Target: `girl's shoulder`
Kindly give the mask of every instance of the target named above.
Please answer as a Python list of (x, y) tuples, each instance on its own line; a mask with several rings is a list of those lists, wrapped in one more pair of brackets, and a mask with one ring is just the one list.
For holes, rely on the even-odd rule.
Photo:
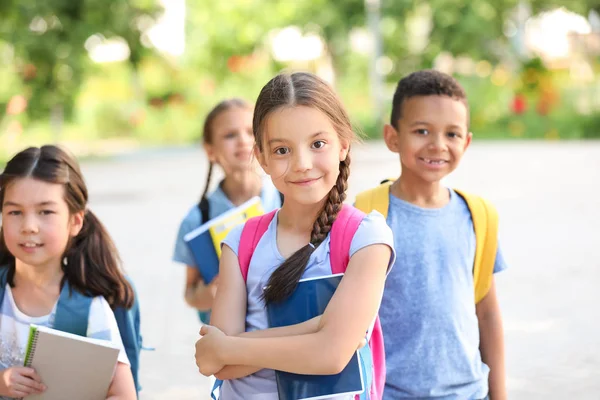
[(357, 251), (367, 246), (375, 244), (383, 244), (389, 246), (393, 253), (394, 243), (393, 234), (391, 228), (387, 225), (385, 217), (377, 211), (372, 211), (365, 215), (353, 237), (350, 249), (350, 255), (353, 255)]
[[(233, 205), (229, 200), (221, 189), (218, 187), (210, 193), (208, 193), (206, 197), (208, 206), (206, 210), (210, 219), (225, 212), (233, 207)], [(190, 230), (197, 228), (204, 223), (201, 208), (199, 202), (192, 205), (184, 216), (180, 225), (182, 228), (186, 228)]]
[(115, 316), (108, 302), (102, 295), (93, 297), (91, 302), (90, 309), (90, 320), (92, 317), (92, 315), (97, 317), (104, 318), (107, 316)]
[[(381, 213), (375, 210), (368, 213), (358, 210), (363, 217), (356, 231), (355, 235), (368, 235), (372, 233), (377, 233), (382, 234), (391, 235), (391, 229), (387, 224), (386, 219)], [(345, 222), (339, 221), (343, 223)]]
[(107, 300), (102, 296), (96, 296), (92, 298), (88, 319), (88, 336), (98, 338), (99, 333), (109, 334), (112, 331), (117, 327), (118, 332), (118, 328), (114, 314)]
[(190, 230), (194, 229), (202, 224), (202, 218), (200, 209), (197, 203), (194, 206), (190, 207), (185, 215), (182, 220), (180, 226), (184, 230)]
[(371, 212), (367, 213), (365, 213), (363, 220), (360, 227), (370, 225), (377, 224), (380, 226), (386, 225), (387, 227), (386, 219), (380, 212), (376, 210), (372, 210)]
[(223, 241), (222, 240), (221, 246), (226, 245), (234, 252), (237, 257), (239, 250), (239, 246), (242, 232), (246, 223), (244, 223), (237, 225), (231, 229)]
[[(226, 245), (231, 248), (234, 253), (238, 256), (241, 239), (242, 234), (246, 225), (249, 221), (245, 221), (245, 222), (238, 225), (231, 229), (224, 240), (222, 241), (221, 245), (225, 244)], [(261, 237), (265, 235), (269, 232), (269, 229), (276, 229), (276, 224), (272, 221), (276, 221), (278, 209), (274, 209), (270, 214), (269, 224), (266, 230)], [(254, 217), (255, 218), (260, 218), (264, 216), (262, 216)]]

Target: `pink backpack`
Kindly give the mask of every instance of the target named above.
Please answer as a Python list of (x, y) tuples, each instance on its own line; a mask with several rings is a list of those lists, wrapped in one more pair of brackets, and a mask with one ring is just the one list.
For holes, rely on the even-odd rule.
[[(333, 274), (344, 273), (349, 262), (349, 252), (353, 237), (365, 215), (363, 212), (349, 205), (344, 205), (333, 224), (330, 234), (330, 261)], [(256, 246), (266, 231), (276, 212), (276, 210), (266, 214), (249, 219), (245, 224), (241, 234), (238, 256), (241, 272), (245, 282), (247, 279), (250, 262)], [(369, 342), (373, 363), (373, 378), (370, 390), (370, 399), (378, 400), (382, 398), (386, 375), (384, 343), (379, 317), (377, 317), (374, 324)]]

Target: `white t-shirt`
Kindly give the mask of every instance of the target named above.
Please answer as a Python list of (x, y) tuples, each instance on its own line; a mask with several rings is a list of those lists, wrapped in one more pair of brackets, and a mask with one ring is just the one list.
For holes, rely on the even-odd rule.
[[(50, 314), (39, 317), (30, 317), (19, 310), (14, 300), (10, 286), (6, 283), (6, 288), (0, 311), (0, 371), (15, 366), (23, 366), (29, 332), (30, 324), (49, 327), (53, 326), (56, 309), (56, 303)], [(116, 320), (108, 302), (101, 295), (92, 299), (88, 320), (87, 337), (109, 341), (120, 348), (118, 361), (125, 364), (130, 365), (123, 345)], [(0, 400), (11, 399), (0, 396)]]

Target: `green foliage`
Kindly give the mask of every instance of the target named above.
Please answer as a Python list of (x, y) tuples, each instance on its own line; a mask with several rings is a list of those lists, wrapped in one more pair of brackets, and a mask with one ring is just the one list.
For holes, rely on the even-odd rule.
[(143, 52), (140, 40), (139, 19), (144, 16), (151, 19), (158, 10), (153, 1), (103, 0), (74, 1), (68, 0), (3, 0), (0, 10), (0, 42), (9, 43), (14, 51), (14, 65), (29, 100), (28, 113), (35, 119), (48, 117), (53, 108), (59, 107), (64, 110), (66, 116), (70, 116), (76, 96), (84, 78), (85, 72), (91, 67), (85, 43), (93, 35), (102, 35), (106, 37), (121, 36), (128, 42), (131, 50), (130, 62), (135, 65), (140, 61)]
[(587, 139), (600, 139), (600, 113), (594, 113), (594, 114), (583, 117), (581, 121), (582, 133), (581, 137)]
[[(282, 69), (298, 68), (316, 71), (324, 60), (286, 63), (274, 60), (269, 42), (278, 30), (295, 25), (305, 34), (316, 33), (323, 39), (335, 73), (335, 86), (349, 111), (357, 130), (372, 138), (380, 137), (381, 129), (375, 115), (371, 90), (369, 57), (351, 49), (350, 34), (357, 31), (370, 32), (364, 0), (274, 0), (186, 1), (186, 52), (179, 58), (162, 55), (142, 44), (142, 31), (154, 22), (159, 14), (158, 0), (45, 0), (1, 0), (0, 8), (0, 145), (56, 139), (47, 127), (52, 110), (62, 110), (69, 119), (64, 125), (61, 139), (127, 140), (161, 144), (188, 143), (199, 139), (203, 118), (215, 103), (226, 97), (241, 97), (253, 102), (265, 82)], [(578, 92), (568, 93), (569, 82), (554, 71), (547, 71), (539, 58), (520, 63), (503, 31), (519, 0), (380, 0), (380, 29), (383, 42), (383, 56), (391, 68), (385, 69), (384, 117), (387, 122), (392, 94), (398, 79), (415, 69), (430, 67), (442, 51), (483, 63), (490, 69), (509, 59), (514, 64), (503, 73), (508, 77), (500, 84), (487, 74), (459, 77), (469, 95), (472, 128), (478, 138), (517, 137), (597, 137), (600, 131), (597, 113), (582, 117), (580, 111), (571, 106)], [(84, 45), (93, 35), (103, 38), (123, 37), (130, 49), (129, 59), (125, 63), (94, 64)], [(592, 9), (600, 10), (598, 0), (529, 0), (534, 13), (562, 5), (585, 16)], [(7, 105), (14, 95), (23, 95), (28, 101), (26, 113), (6, 115)], [(524, 94), (529, 106), (521, 116), (510, 111), (515, 92)]]

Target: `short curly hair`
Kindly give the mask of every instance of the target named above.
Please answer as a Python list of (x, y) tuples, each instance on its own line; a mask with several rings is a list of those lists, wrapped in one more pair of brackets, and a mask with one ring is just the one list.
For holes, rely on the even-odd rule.
[(399, 81), (396, 90), (394, 94), (391, 117), (391, 124), (394, 128), (398, 129), (398, 121), (401, 117), (402, 106), (405, 101), (414, 96), (427, 96), (431, 95), (446, 96), (463, 102), (468, 109), (466, 94), (463, 88), (454, 78), (449, 75), (436, 70), (421, 70), (410, 74)]

